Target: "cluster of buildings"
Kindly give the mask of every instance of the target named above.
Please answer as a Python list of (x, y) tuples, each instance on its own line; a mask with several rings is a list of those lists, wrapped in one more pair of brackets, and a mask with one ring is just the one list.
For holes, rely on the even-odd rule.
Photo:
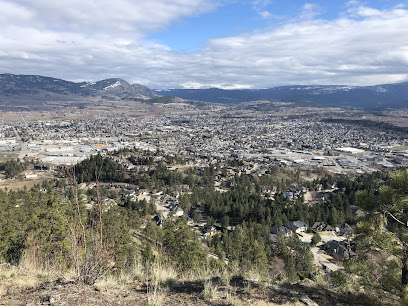
[(0, 123), (0, 154), (18, 154), (20, 159), (32, 159), (51, 164), (74, 164), (97, 152), (110, 151), (126, 147), (135, 147), (145, 150), (163, 150), (170, 154), (177, 154), (193, 164), (204, 158), (210, 162), (228, 159), (239, 159), (247, 162), (268, 163), (281, 163), (303, 169), (324, 168), (332, 172), (340, 173), (349, 171), (356, 172), (369, 172), (386, 168), (394, 168), (408, 165), (408, 142), (407, 135), (393, 131), (385, 131), (363, 127), (321, 121), (320, 114), (310, 114), (306, 116), (282, 117), (266, 113), (229, 113), (224, 110), (186, 114), (180, 113), (171, 113), (159, 116), (127, 118), (118, 114), (94, 116), (90, 119), (58, 119), (29, 122), (23, 120), (10, 124)]
[[(26, 161), (37, 161), (34, 171), (26, 174), (26, 178), (35, 177), (37, 171), (49, 171), (48, 164), (74, 164), (98, 152), (109, 152), (124, 148), (136, 148), (153, 152), (160, 150), (167, 154), (180, 156), (191, 166), (203, 169), (214, 163), (225, 168), (225, 175), (215, 175), (215, 189), (224, 193), (228, 188), (227, 179), (243, 173), (261, 177), (270, 172), (271, 166), (286, 165), (299, 170), (323, 169), (336, 173), (356, 173), (370, 172), (386, 168), (395, 168), (408, 165), (408, 136), (397, 132), (384, 131), (321, 121), (319, 114), (281, 118), (267, 113), (226, 113), (222, 111), (205, 111), (190, 114), (170, 113), (165, 115), (134, 118), (126, 118), (118, 114), (95, 116), (91, 119), (68, 119), (28, 122), (24, 120), (11, 124), (0, 123), (0, 154), (13, 154)], [(106, 207), (111, 207), (120, 198), (126, 198), (132, 201), (140, 201), (155, 202), (157, 213), (153, 220), (159, 225), (168, 217), (185, 217), (194, 229), (200, 231), (202, 239), (206, 239), (217, 233), (217, 224), (209, 225), (205, 219), (195, 220), (183, 211), (178, 200), (178, 194), (164, 194), (159, 190), (138, 190), (138, 186), (118, 185), (114, 187), (117, 191), (118, 199), (102, 198)], [(337, 259), (343, 259), (352, 255), (350, 244), (341, 231), (322, 221), (311, 226), (312, 231), (322, 233), (323, 241), (313, 252), (316, 260), (329, 270), (336, 270), (337, 266), (325, 260), (327, 256)], [(306, 243), (310, 243), (311, 234), (307, 233), (308, 225), (300, 221), (292, 221), (271, 229), (271, 240), (276, 241), (278, 235), (288, 236), (295, 233)], [(298, 200), (300, 193), (309, 204), (323, 199), (325, 195), (300, 188), (282, 190), (283, 196), (292, 200)], [(134, 165), (126, 158), (119, 156), (111, 157), (128, 171), (143, 171), (149, 169), (149, 165)], [(276, 187), (261, 192), (273, 199), (276, 193)], [(203, 216), (203, 207), (196, 207), (195, 216)], [(228, 166), (233, 161), (240, 161), (236, 166)]]

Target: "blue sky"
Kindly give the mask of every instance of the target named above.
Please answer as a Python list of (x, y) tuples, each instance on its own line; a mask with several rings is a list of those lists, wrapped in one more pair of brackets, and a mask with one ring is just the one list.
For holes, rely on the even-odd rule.
[(148, 38), (164, 44), (175, 50), (185, 51), (196, 51), (204, 47), (204, 43), (207, 39), (240, 34), (244, 32), (250, 32), (263, 28), (268, 25), (268, 21), (261, 17), (253, 8), (249, 2), (241, 1), (242, 2), (223, 5), (210, 12), (197, 16), (186, 18), (176, 22), (167, 29), (155, 34), (149, 35)]
[[(346, 6), (344, 1), (316, 1), (312, 2), (306, 1), (293, 0), (289, 1), (268, 1), (263, 4), (254, 4), (254, 1), (232, 1), (224, 4), (211, 11), (198, 16), (189, 17), (176, 22), (165, 30), (148, 36), (148, 38), (168, 46), (175, 50), (184, 51), (196, 51), (204, 47), (204, 42), (208, 39), (225, 36), (229, 36), (260, 31), (278, 26), (299, 17), (302, 13), (305, 5), (313, 4), (319, 12), (319, 18), (330, 19), (337, 18), (341, 12), (345, 10)], [(261, 12), (268, 12), (270, 16), (262, 17)], [(389, 2), (387, 1), (374, 1), (377, 2)]]
[[(176, 22), (164, 30), (147, 36), (147, 38), (157, 42), (168, 46), (174, 50), (191, 52), (196, 51), (204, 47), (207, 39), (215, 38), (225, 36), (230, 36), (266, 30), (283, 25), (289, 22), (293, 22), (301, 17), (305, 12), (305, 8), (309, 7), (309, 13), (315, 14), (317, 19), (331, 20), (342, 17), (352, 5), (349, 1), (329, 0), (310, 1), (298, 0), (284, 1), (286, 0), (254, 1), (244, 0), (242, 1), (228, 1), (220, 5), (211, 11), (200, 15), (184, 18)], [(391, 8), (404, 2), (399, 1), (379, 0), (360, 2), (370, 4), (370, 7), (382, 10)], [(303, 16), (304, 19), (310, 16)]]
[(370, 85), (408, 81), (408, 0), (341, 1), (335, 0), (317, 0), (313, 1), (293, 0), (151, 0), (147, 1), (123, 0), (60, 0), (54, 3), (48, 0), (0, 0), (0, 73), (33, 74), (46, 75), (76, 81), (84, 80), (91, 81), (112, 77), (120, 77), (132, 83), (140, 83), (153, 88), (265, 88), (282, 85), (299, 84), (327, 84)]

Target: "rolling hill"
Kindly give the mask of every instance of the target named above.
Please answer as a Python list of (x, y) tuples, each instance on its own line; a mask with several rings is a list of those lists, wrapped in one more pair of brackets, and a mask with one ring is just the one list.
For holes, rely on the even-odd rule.
[(184, 99), (196, 100), (228, 104), (233, 104), (250, 101), (265, 100), (292, 101), (307, 101), (327, 106), (344, 107), (353, 107), (367, 109), (398, 108), (408, 107), (408, 82), (404, 83), (370, 86), (343, 86), (337, 85), (331, 86), (327, 85), (323, 86), (318, 85), (314, 86), (281, 86), (268, 89), (240, 90), (225, 90), (216, 88), (204, 89), (180, 89), (156, 90), (156, 94), (165, 95), (177, 96)]

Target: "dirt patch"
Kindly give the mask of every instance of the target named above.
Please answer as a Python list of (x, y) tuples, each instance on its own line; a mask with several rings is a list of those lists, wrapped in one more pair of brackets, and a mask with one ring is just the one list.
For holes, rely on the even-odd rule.
[(0, 182), (0, 189), (17, 190), (26, 188), (29, 189), (33, 187), (37, 184), (40, 184), (45, 180), (53, 179), (54, 177), (51, 173), (41, 172), (34, 172), (38, 176), (34, 178), (24, 179), (26, 178), (18, 179), (20, 178), (1, 179)]

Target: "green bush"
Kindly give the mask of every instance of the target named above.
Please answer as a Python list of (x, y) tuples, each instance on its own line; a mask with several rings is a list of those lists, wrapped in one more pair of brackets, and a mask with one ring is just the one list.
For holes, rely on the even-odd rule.
[(315, 233), (312, 238), (311, 241), (311, 245), (315, 246), (316, 245), (322, 240), (320, 235), (317, 233)]

